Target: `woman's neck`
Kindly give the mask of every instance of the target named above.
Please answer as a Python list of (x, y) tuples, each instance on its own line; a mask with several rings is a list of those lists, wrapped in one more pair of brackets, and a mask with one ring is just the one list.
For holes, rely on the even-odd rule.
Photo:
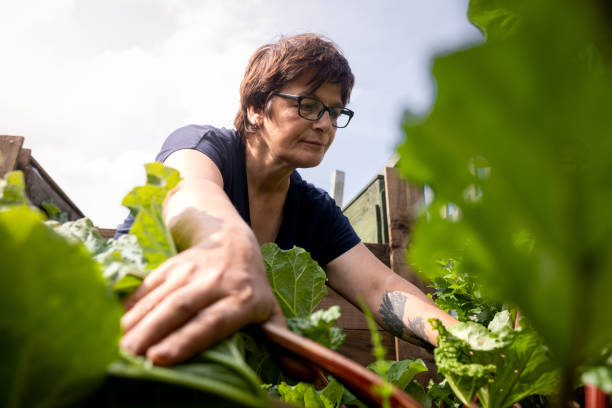
[(296, 169), (282, 163), (278, 163), (266, 152), (247, 142), (246, 144), (246, 171), (249, 190), (253, 193), (258, 194), (271, 194), (286, 193), (289, 189), (291, 173)]

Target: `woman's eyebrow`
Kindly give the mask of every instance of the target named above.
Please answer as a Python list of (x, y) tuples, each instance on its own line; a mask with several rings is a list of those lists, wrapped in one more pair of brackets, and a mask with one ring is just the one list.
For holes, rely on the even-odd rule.
[(341, 100), (337, 100), (329, 104), (324, 101), (323, 98), (320, 97), (315, 94), (311, 95), (304, 95), (310, 97), (311, 97), (319, 101), (325, 105), (329, 107), (338, 108), (344, 108), (345, 106), (342, 102)]

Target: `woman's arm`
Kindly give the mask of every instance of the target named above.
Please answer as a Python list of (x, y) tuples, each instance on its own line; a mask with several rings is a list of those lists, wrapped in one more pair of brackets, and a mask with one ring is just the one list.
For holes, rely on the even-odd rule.
[(437, 331), (431, 329), (428, 318), (438, 318), (447, 327), (459, 322), (440, 309), (423, 293), (415, 286), (392, 271), (370, 252), (364, 244), (360, 243), (328, 264), (326, 268), (330, 286), (359, 308), (359, 298), (363, 298), (379, 324), (388, 331), (396, 336), (412, 343), (424, 345), (424, 341), (436, 346)]
[(271, 317), (284, 323), (280, 309), (269, 286), (258, 243), (252, 231), (242, 219), (223, 190), (222, 177), (216, 165), (206, 156), (196, 150), (179, 150), (168, 157), (165, 164), (180, 171), (183, 181), (167, 197), (164, 207), (164, 217), (180, 252), (151, 273), (139, 288), (126, 302), (126, 312), (121, 321), (125, 334), (120, 344), (136, 354), (144, 354), (156, 364), (167, 365), (179, 362), (210, 346), (249, 323), (262, 322)]

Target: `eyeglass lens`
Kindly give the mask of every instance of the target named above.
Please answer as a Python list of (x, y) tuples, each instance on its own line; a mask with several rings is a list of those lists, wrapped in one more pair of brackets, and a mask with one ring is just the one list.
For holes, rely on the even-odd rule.
[[(325, 106), (319, 101), (313, 98), (303, 97), (301, 100), (299, 108), (299, 114), (306, 119), (313, 120), (317, 120), (324, 114)], [(328, 107), (330, 119), (336, 127), (343, 127), (347, 125), (351, 117), (340, 108)]]

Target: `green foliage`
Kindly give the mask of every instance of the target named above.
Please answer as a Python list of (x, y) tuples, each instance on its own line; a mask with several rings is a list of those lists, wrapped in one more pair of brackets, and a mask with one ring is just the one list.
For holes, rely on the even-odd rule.
[(167, 259), (177, 253), (176, 247), (169, 231), (163, 220), (162, 209), (163, 203), (167, 193), (179, 183), (180, 179), (178, 171), (164, 166), (160, 163), (149, 163), (145, 165), (147, 177), (147, 185), (135, 188), (127, 194), (123, 200), (122, 204), (129, 208), (135, 220), (129, 232), (138, 237), (138, 241), (143, 249), (148, 271), (156, 268)]
[[(158, 406), (172, 405), (172, 401), (189, 404), (205, 401), (212, 406), (236, 406), (259, 407), (268, 406), (270, 402), (258, 377), (275, 377), (276, 389), (282, 398), (315, 407), (338, 407), (348, 401), (361, 404), (334, 379), (324, 390), (317, 391), (309, 384), (288, 385), (258, 337), (247, 330), (238, 333), (183, 363), (172, 367), (154, 366), (145, 358), (118, 351), (120, 305), (108, 288), (120, 293), (136, 288), (151, 269), (151, 263), (160, 264), (175, 252), (174, 243), (162, 220), (161, 207), (165, 195), (178, 181), (178, 173), (155, 165), (147, 165), (148, 184), (133, 190), (124, 200), (136, 216), (131, 233), (116, 240), (105, 241), (89, 218), (62, 223), (56, 220), (43, 221), (45, 214), (28, 206), (22, 179), (17, 172), (3, 182), (0, 197), (0, 258), (11, 260), (4, 264), (15, 273), (2, 275), (0, 310), (11, 311), (0, 316), (0, 342), (3, 352), (3, 366), (0, 370), (0, 398), (9, 406), (41, 406), (83, 403), (89, 406), (129, 406), (131, 401), (117, 397), (137, 394), (145, 382), (156, 382), (156, 388), (168, 391), (144, 396), (141, 401)], [(289, 328), (328, 347), (337, 348), (345, 338), (339, 329), (331, 327), (340, 316), (339, 306), (311, 313), (325, 293), (325, 274), (303, 249), (281, 250), (273, 244), (267, 244), (262, 251), (274, 291), (285, 302)], [(416, 369), (410, 364), (407, 373), (401, 374), (398, 366), (391, 365), (390, 375), (402, 384)], [(103, 387), (91, 394), (107, 373)], [(199, 396), (184, 389), (206, 392)], [(30, 392), (32, 386), (37, 386), (37, 393)], [(35, 247), (36, 257), (30, 254)]]
[(179, 385), (223, 397), (239, 406), (252, 407), (268, 407), (269, 403), (263, 391), (259, 380), (243, 359), (244, 352), (241, 348), (241, 334), (236, 334), (230, 338), (184, 363), (169, 367), (154, 366), (144, 358), (122, 352), (122, 358), (109, 367), (109, 374), (119, 377), (142, 380), (150, 380), (159, 382)]
[(309, 408), (337, 408), (341, 406), (342, 399), (344, 392), (344, 387), (333, 378), (326, 387), (319, 392), (311, 384), (303, 383), (299, 383), (293, 386), (283, 382), (277, 388), (278, 392), (283, 400), (287, 402), (297, 404)]
[[(193, 388), (220, 396), (238, 405), (256, 407), (268, 406), (268, 398), (261, 389), (261, 382), (244, 360), (244, 339), (239, 333), (183, 364), (170, 368), (156, 367), (142, 358), (118, 353), (120, 303), (107, 288), (107, 284), (117, 291), (136, 286), (151, 268), (145, 264), (145, 254), (155, 261), (162, 261), (159, 248), (174, 248), (169, 234), (161, 233), (165, 227), (149, 224), (150, 219), (161, 216), (162, 190), (171, 188), (179, 174), (166, 169), (162, 171), (156, 166), (147, 166), (148, 180), (154, 184), (135, 189), (130, 193), (132, 202), (150, 199), (156, 203), (140, 202), (139, 213), (146, 213), (146, 217), (136, 217), (134, 232), (142, 236), (128, 236), (106, 242), (88, 218), (62, 224), (56, 221), (43, 222), (43, 213), (28, 207), (20, 177), (13, 175), (3, 182), (1, 201), (10, 205), (0, 206), (0, 258), (9, 273), (3, 273), (0, 288), (0, 311), (0, 342), (3, 352), (0, 374), (0, 400), (8, 406), (52, 406), (78, 401), (96, 388), (104, 378), (108, 365), (116, 359), (107, 371), (111, 376), (159, 382)], [(108, 380), (95, 396), (105, 399), (115, 393)], [(123, 389), (139, 385), (138, 380), (120, 385)], [(162, 176), (169, 180), (165, 185)]]
[(287, 324), (290, 330), (308, 338), (328, 348), (335, 350), (341, 346), (346, 337), (339, 328), (332, 327), (340, 316), (340, 307), (336, 305), (326, 310), (321, 309), (313, 313), (308, 317), (296, 318), (287, 318)]
[(116, 240), (112, 239), (106, 241), (89, 218), (83, 218), (78, 220), (61, 223), (54, 221), (49, 221), (45, 223), (71, 242), (82, 242), (93, 256), (94, 260), (99, 264), (108, 283), (116, 292), (127, 293), (138, 287), (148, 272), (142, 248), (138, 242), (138, 237), (131, 234), (123, 235)]
[(68, 214), (64, 212), (56, 206), (51, 200), (46, 200), (41, 203), (41, 207), (48, 217), (49, 220), (58, 221), (56, 222), (63, 223), (68, 222)]
[(448, 382), (444, 379), (439, 383), (435, 383), (431, 379), (428, 386), (427, 395), (426, 393), (428, 399), (437, 406), (442, 406), (442, 404), (451, 408), (460, 408), (464, 406), (462, 402), (458, 400)]
[[(325, 284), (326, 277), (324, 272), (305, 250), (295, 247), (290, 250), (281, 250), (275, 243), (267, 243), (261, 246), (262, 255), (271, 287), (281, 307), (289, 328), (297, 333), (332, 349), (337, 349), (342, 343), (345, 337), (340, 328), (332, 327), (340, 316), (340, 310), (338, 306), (333, 306), (328, 310), (321, 310), (311, 313), (326, 293)], [(278, 384), (284, 381), (292, 383), (296, 382), (283, 374), (275, 361), (271, 357), (271, 353), (265, 342), (256, 334), (245, 337), (247, 353), (246, 357), (249, 364), (266, 384)]]
[[(95, 389), (103, 379), (108, 365), (116, 358), (119, 335), (119, 318), (121, 310), (118, 302), (108, 290), (98, 267), (82, 244), (69, 242), (43, 224), (43, 213), (28, 208), (23, 200), (11, 200), (18, 205), (0, 206), (0, 258), (2, 262), (0, 285), (0, 405), (10, 407), (36, 407), (64, 405), (75, 401)], [(8, 201), (3, 193), (4, 204)]]
[[(571, 383), (576, 366), (593, 359), (612, 338), (612, 297), (608, 295), (612, 284), (612, 214), (608, 208), (612, 198), (612, 126), (610, 120), (610, 97), (612, 90), (611, 34), (603, 20), (603, 2), (479, 0), (471, 2), (469, 16), (487, 35), (484, 44), (435, 59), (433, 71), (437, 82), (437, 99), (429, 116), (418, 123), (408, 117), (404, 126), (406, 138), (399, 148), (401, 170), (408, 179), (430, 185), (436, 196), (414, 229), (409, 259), (427, 277), (439, 276), (439, 259), (461, 259), (458, 272), (467, 272), (484, 285), (487, 294), (498, 300), (516, 305), (529, 319), (550, 347), (555, 359), (565, 367), (566, 384)], [(450, 202), (459, 210), (450, 218), (445, 210)]]
[(454, 260), (450, 260), (445, 262), (437, 262), (441, 269), (438, 275), (434, 277), (430, 285), (435, 291), (433, 298), (436, 305), (446, 312), (452, 312), (456, 313), (457, 319), (462, 322), (471, 321), (486, 325), (492, 320), (495, 314), (501, 310), (501, 305), (485, 297), (480, 284), (476, 282), (473, 276), (467, 273), (458, 271), (456, 267), (458, 261)]
[(421, 359), (413, 360), (406, 359), (401, 361), (378, 360), (367, 367), (386, 381), (409, 394), (426, 407), (431, 407), (431, 402), (422, 386), (414, 379), (415, 375), (428, 370), (424, 363)]
[(424, 363), (421, 359), (413, 360), (406, 360), (398, 361), (380, 360), (371, 364), (366, 367), (400, 389), (405, 390), (413, 380), (416, 374), (427, 371), (428, 370)]
[(121, 294), (128, 293), (136, 289), (147, 274), (146, 264), (142, 247), (139, 245), (137, 236), (130, 234), (120, 236), (117, 240), (112, 239), (107, 241), (106, 246), (104, 250), (94, 255), (94, 259), (101, 265), (108, 283), (116, 292)]
[[(144, 186), (134, 188), (123, 201), (135, 215), (135, 220), (129, 235), (97, 245), (91, 245), (92, 255), (105, 269), (105, 275), (114, 289), (119, 293), (135, 289), (149, 272), (176, 252), (174, 242), (163, 220), (162, 213), (162, 205), (166, 195), (180, 181), (178, 171), (163, 166), (159, 163), (146, 164), (147, 182)], [(267, 406), (267, 398), (261, 387), (261, 381), (247, 363), (245, 356), (245, 334), (238, 333), (184, 363), (168, 368), (154, 366), (144, 358), (122, 353), (121, 358), (113, 364), (109, 370), (109, 375), (141, 380), (153, 380), (195, 389), (220, 396), (242, 406), (256, 407)], [(80, 236), (85, 239), (89, 238), (89, 233), (85, 233)]]
[(360, 305), (367, 323), (370, 334), (373, 347), (373, 351), (372, 352), (376, 360), (373, 366), (379, 371), (376, 373), (384, 379), (383, 384), (377, 388), (377, 391), (381, 397), (382, 401), (382, 407), (386, 408), (390, 407), (390, 397), (393, 391), (390, 383), (386, 379), (391, 368), (389, 364), (387, 364), (385, 359), (386, 351), (384, 347), (373, 316), (363, 299), (360, 300)]
[(17, 205), (30, 206), (30, 203), (26, 195), (25, 188), (25, 182), (23, 174), (21, 171), (14, 171), (6, 174), (4, 178), (0, 180), (0, 206), (13, 205)]
[(286, 318), (297, 317), (308, 317), (316, 306), (327, 293), (325, 286), (326, 276), (321, 267), (311, 258), (310, 254), (303, 249), (295, 247), (290, 250), (282, 250), (274, 243), (265, 243), (261, 248), (270, 284)]
[(443, 375), (457, 397), (467, 406), (476, 394), (484, 408), (501, 408), (508, 407), (526, 397), (533, 394), (550, 395), (558, 391), (560, 377), (555, 365), (551, 359), (549, 351), (542, 343), (538, 335), (522, 320), (519, 328), (514, 331), (508, 310), (497, 314), (487, 328), (474, 322), (461, 323), (446, 330), (438, 319), (433, 320), (434, 328), (439, 331), (438, 346), (435, 351), (435, 359), (439, 372)]
[(56, 233), (60, 234), (72, 243), (82, 243), (88, 250), (93, 255), (103, 252), (107, 247), (106, 240), (101, 235), (91, 220), (87, 218), (81, 218), (81, 219), (64, 223), (63, 224), (53, 220), (45, 222), (46, 224), (54, 229)]

